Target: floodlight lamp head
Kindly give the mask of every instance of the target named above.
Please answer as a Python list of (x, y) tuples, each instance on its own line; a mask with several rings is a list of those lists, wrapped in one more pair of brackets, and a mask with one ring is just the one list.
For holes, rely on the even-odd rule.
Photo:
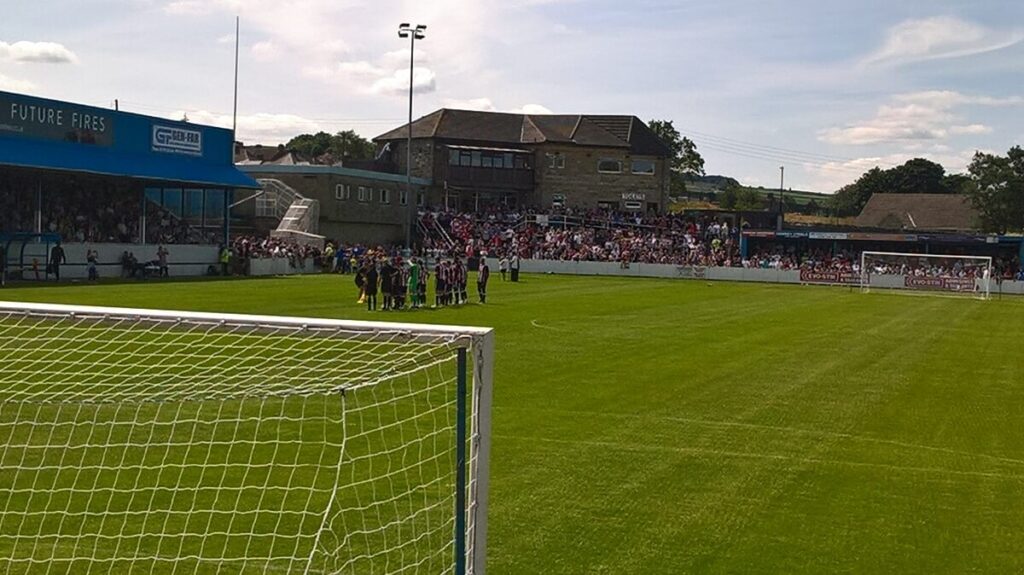
[(416, 28), (417, 31), (421, 32), (426, 30), (428, 26), (424, 25), (417, 25)]
[(405, 38), (409, 37), (409, 31), (399, 30), (398, 35), (401, 38)]

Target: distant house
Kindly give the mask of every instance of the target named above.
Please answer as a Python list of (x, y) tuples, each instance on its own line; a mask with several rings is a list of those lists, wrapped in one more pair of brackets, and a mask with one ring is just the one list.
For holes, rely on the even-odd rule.
[(877, 194), (872, 196), (855, 221), (857, 227), (912, 231), (953, 232), (968, 232), (979, 230), (978, 214), (967, 197), (961, 195), (945, 194)]
[(286, 149), (283, 145), (277, 146), (270, 146), (254, 145), (246, 146), (236, 141), (234, 154), (236, 165), (309, 165), (314, 162), (293, 150)]
[[(536, 115), (441, 109), (414, 121), (412, 125), (412, 175), (433, 182), (425, 201), (465, 210), (477, 210), (499, 206), (576, 206), (594, 208), (598, 207), (636, 211), (663, 211), (666, 207), (671, 152), (645, 123), (635, 116), (579, 115)], [(403, 126), (376, 137), (380, 162), (396, 173), (405, 174), (408, 126)]]

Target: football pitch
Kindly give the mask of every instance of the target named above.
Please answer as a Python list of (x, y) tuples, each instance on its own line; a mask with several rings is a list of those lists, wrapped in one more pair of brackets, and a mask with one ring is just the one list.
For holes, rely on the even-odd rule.
[(1017, 573), (1024, 566), (1024, 299), (971, 300), (860, 293), (851, 289), (687, 281), (526, 275), (521, 283), (504, 283), (494, 274), (486, 304), (412, 312), (369, 312), (357, 304), (350, 276), (13, 288), (0, 290), (0, 300), (486, 326), (497, 329), (488, 562), (493, 574), (808, 573)]

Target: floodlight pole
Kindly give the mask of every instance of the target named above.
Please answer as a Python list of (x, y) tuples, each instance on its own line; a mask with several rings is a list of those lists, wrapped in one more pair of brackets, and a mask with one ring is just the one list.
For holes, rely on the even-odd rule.
[(412, 136), (414, 84), (414, 53), (416, 40), (425, 38), (426, 25), (418, 25), (414, 27), (407, 23), (401, 23), (398, 32), (400, 38), (410, 37), (409, 99), (408, 106), (406, 186), (406, 200), (407, 212), (404, 224), (406, 246), (411, 252), (412, 246), (412, 220), (415, 213), (415, 201), (413, 197), (411, 176), (412, 164)]

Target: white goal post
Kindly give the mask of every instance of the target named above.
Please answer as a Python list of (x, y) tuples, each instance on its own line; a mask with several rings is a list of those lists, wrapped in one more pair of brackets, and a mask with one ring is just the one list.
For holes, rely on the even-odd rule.
[(944, 254), (930, 254), (866, 251), (861, 255), (860, 270), (860, 288), (866, 292), (875, 289), (888, 289), (940, 294), (968, 296), (985, 299), (990, 297), (993, 270), (991, 257)]
[(485, 574), (494, 335), (484, 328), (0, 302), (0, 572), (7, 573), (378, 573)]

